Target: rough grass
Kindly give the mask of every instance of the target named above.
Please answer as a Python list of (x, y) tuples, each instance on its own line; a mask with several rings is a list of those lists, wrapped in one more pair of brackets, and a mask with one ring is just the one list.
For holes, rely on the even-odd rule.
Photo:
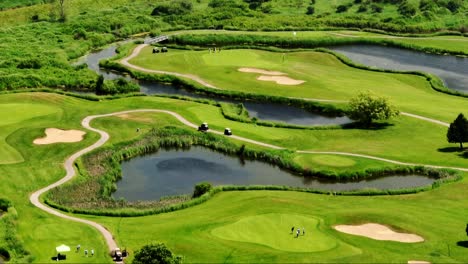
[(373, 38), (371, 39), (381, 40), (390, 39), (395, 42), (409, 44), (420, 47), (429, 47), (457, 52), (468, 53), (468, 38), (461, 36), (441, 36), (419, 37), (403, 37), (360, 31), (339, 30), (329, 31), (296, 31), (296, 35), (294, 36), (292, 31), (274, 31), (270, 32), (252, 31), (237, 31), (215, 30), (183, 30), (181, 31), (177, 31), (167, 32), (167, 34), (218, 34), (249, 35), (272, 36), (281, 37), (289, 39), (321, 39), (325, 38), (330, 39), (352, 39), (356, 40)]

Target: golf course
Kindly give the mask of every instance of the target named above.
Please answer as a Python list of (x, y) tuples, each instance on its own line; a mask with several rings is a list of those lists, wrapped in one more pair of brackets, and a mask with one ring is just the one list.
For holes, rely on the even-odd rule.
[[(468, 263), (468, 148), (468, 93), (465, 89), (468, 48), (466, 15), (468, 4), (464, 1), (403, 0), (399, 1), (330, 1), (170, 0), (150, 2), (141, 0), (9, 1), (0, 4), (0, 228), (0, 263), (147, 263), (151, 260), (163, 263)], [(367, 47), (382, 47), (381, 65), (398, 65), (395, 48), (419, 55), (403, 69), (376, 67), (370, 61), (356, 62), (338, 50), (351, 45), (365, 54)], [(451, 58), (446, 61), (456, 73), (437, 76), (436, 68), (417, 61), (425, 55)], [(164, 257), (144, 249), (160, 243), (169, 250)]]

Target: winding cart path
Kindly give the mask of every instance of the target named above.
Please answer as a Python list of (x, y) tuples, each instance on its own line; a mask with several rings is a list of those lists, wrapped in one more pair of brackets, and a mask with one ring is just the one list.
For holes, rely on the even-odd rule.
[[(83, 155), (104, 145), (110, 138), (109, 134), (104, 131), (94, 128), (90, 126), (91, 121), (97, 118), (107, 117), (130, 113), (147, 112), (163, 113), (171, 115), (185, 125), (195, 129), (199, 127), (187, 120), (179, 114), (171, 111), (156, 109), (137, 109), (106, 114), (89, 116), (83, 119), (81, 123), (84, 128), (98, 133), (100, 136), (99, 140), (93, 144), (75, 153), (65, 160), (64, 166), (66, 173), (65, 177), (54, 183), (31, 194), (30, 199), (31, 203), (42, 210), (46, 212), (59, 217), (91, 226), (97, 229), (103, 236), (108, 246), (109, 250), (112, 250), (118, 246), (112, 234), (102, 225), (98, 223), (65, 214), (43, 204), (40, 200), (40, 196), (48, 191), (69, 181), (77, 174), (73, 165), (77, 159)], [(190, 79), (210, 88), (219, 89), (203, 80), (199, 77), (194, 75), (146, 69), (129, 63), (130, 60), (136, 57), (147, 44), (141, 44), (134, 49), (131, 55), (121, 60), (120, 63), (130, 68), (145, 72), (159, 74), (167, 74)], [(296, 153), (311, 154), (329, 154), (358, 157), (382, 161), (395, 164), (412, 166), (419, 165), (434, 168), (446, 168), (464, 171), (468, 171), (468, 168), (451, 167), (423, 164), (408, 163), (374, 156), (355, 153), (328, 151), (320, 151), (300, 150)], [(234, 139), (269, 148), (276, 149), (286, 149), (283, 147), (233, 135), (235, 136), (229, 136)], [(403, 115), (448, 127), (449, 124), (438, 120), (409, 113), (402, 112)], [(345, 101), (309, 98), (304, 100), (335, 102), (345, 102)], [(223, 136), (223, 132), (211, 130), (209, 132)]]
[(133, 51), (131, 55), (127, 57), (120, 60), (120, 63), (130, 68), (138, 70), (143, 72), (159, 74), (173, 75), (179, 77), (190, 79), (199, 83), (207, 87), (214, 89), (220, 89), (208, 83), (199, 77), (195, 75), (178, 73), (176, 72), (153, 70), (137, 66), (130, 63), (128, 61), (136, 57), (140, 53), (142, 49), (149, 45), (147, 44), (139, 44)]
[[(106, 114), (89, 116), (83, 119), (81, 123), (84, 128), (99, 133), (100, 137), (98, 141), (91, 145), (79, 151), (72, 155), (65, 161), (64, 166), (66, 173), (65, 177), (56, 182), (33, 193), (30, 197), (31, 203), (42, 210), (53, 215), (69, 220), (86, 224), (96, 228), (103, 236), (107, 244), (110, 251), (118, 246), (111, 233), (104, 226), (99, 223), (64, 214), (52, 208), (47, 206), (40, 201), (40, 196), (46, 192), (71, 180), (77, 174), (73, 165), (78, 158), (87, 153), (104, 145), (110, 138), (109, 134), (104, 131), (94, 128), (90, 126), (91, 121), (97, 118), (100, 118), (132, 113), (145, 112), (151, 112), (168, 114), (174, 117), (183, 124), (192, 128), (198, 128), (198, 126), (192, 123), (179, 114), (171, 111), (156, 109), (137, 109)], [(400, 165), (420, 165), (433, 168), (447, 168), (464, 171), (468, 171), (468, 168), (462, 168), (431, 165), (407, 163), (373, 156), (354, 153), (327, 151), (317, 151), (299, 150), (298, 153), (311, 154), (328, 154), (350, 156), (372, 159)], [(283, 147), (274, 145), (238, 136), (230, 136), (231, 138), (269, 148), (276, 149), (286, 149)], [(209, 132), (223, 136), (223, 132), (211, 130)]]
[[(121, 64), (130, 68), (148, 73), (172, 75), (176, 76), (190, 79), (199, 83), (200, 84), (213, 89), (220, 89), (208, 83), (199, 77), (195, 75), (185, 74), (174, 72), (163, 71), (147, 69), (130, 63), (129, 60), (130, 60), (138, 56), (142, 49), (149, 45), (147, 44), (140, 44), (132, 51), (131, 55), (119, 61)], [(405, 112), (401, 112), (401, 114), (410, 117), (422, 120), (441, 125), (448, 127), (449, 125), (448, 123), (438, 120), (426, 117)], [(348, 101), (342, 100), (325, 99), (313, 98), (309, 98), (287, 97), (293, 99), (300, 99), (308, 101), (326, 102), (333, 103), (345, 103)]]

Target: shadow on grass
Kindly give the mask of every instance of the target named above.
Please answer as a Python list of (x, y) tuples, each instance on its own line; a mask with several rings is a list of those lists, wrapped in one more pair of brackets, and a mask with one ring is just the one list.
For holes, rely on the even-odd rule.
[(362, 124), (357, 122), (352, 122), (354, 123), (344, 124), (340, 126), (344, 129), (354, 129), (373, 130), (380, 130), (385, 129), (385, 128), (394, 126), (394, 124), (384, 122), (382, 123), (372, 123), (371, 125), (367, 127)]
[(458, 241), (457, 244), (457, 246), (464, 247), (464, 248), (468, 248), (468, 241)]
[(458, 155), (463, 158), (468, 159), (468, 151), (465, 151), (465, 152)]
[(441, 152), (447, 153), (458, 152), (462, 152), (462, 150), (458, 147), (446, 147), (444, 148), (439, 148), (438, 151)]

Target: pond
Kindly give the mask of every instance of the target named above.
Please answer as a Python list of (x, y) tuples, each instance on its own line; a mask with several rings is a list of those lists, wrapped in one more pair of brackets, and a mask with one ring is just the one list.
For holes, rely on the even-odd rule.
[[(301, 108), (290, 106), (272, 103), (242, 102), (249, 113), (251, 117), (255, 117), (262, 120), (281, 122), (297, 125), (339, 125), (353, 122), (347, 117), (329, 117), (309, 112)], [(171, 85), (147, 81), (142, 81), (134, 80), (140, 84), (140, 92), (150, 95), (155, 94), (177, 95), (214, 100), (220, 102), (240, 103), (240, 101), (236, 101), (208, 96), (195, 93), (185, 89)], [(122, 75), (117, 72), (110, 72), (99, 68), (99, 61), (105, 59), (110, 58), (116, 55), (116, 46), (111, 46), (105, 49), (88, 55), (84, 60), (88, 65), (88, 68), (98, 73), (103, 75), (105, 79), (116, 79), (120, 77), (131, 79), (128, 75)]]
[(452, 56), (448, 56), (429, 54), (410, 50), (391, 47), (368, 45), (348, 45), (344, 46), (332, 47), (330, 49), (346, 56), (353, 61), (365, 65), (385, 69), (409, 71), (419, 71), (431, 73), (441, 78), (447, 87), (462, 92), (468, 93), (468, 58), (463, 58)]
[(294, 175), (269, 164), (257, 161), (247, 161), (242, 162), (239, 158), (222, 154), (203, 147), (193, 147), (189, 150), (162, 150), (156, 153), (131, 159), (122, 163), (122, 179), (117, 184), (117, 191), (112, 195), (116, 198), (124, 198), (129, 201), (146, 200), (156, 200), (162, 197), (186, 194), (191, 194), (195, 185), (200, 182), (206, 181), (216, 185), (280, 185), (330, 191), (346, 191), (370, 188), (377, 189), (400, 189), (430, 185), (437, 179), (416, 175), (392, 176), (349, 182), (325, 181), (310, 177), (306, 178)]

